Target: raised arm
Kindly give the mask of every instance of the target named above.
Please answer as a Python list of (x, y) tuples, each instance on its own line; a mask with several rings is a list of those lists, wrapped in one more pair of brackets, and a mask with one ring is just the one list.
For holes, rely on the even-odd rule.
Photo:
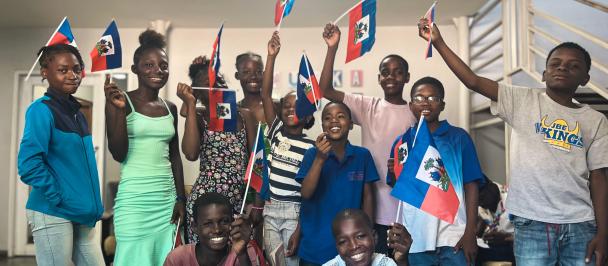
[(462, 61), (447, 45), (443, 39), (436, 25), (434, 23), (431, 32), (431, 27), (426, 19), (420, 19), (418, 25), (420, 38), (421, 37), (427, 41), (431, 36), (432, 43), (435, 48), (440, 54), (448, 66), (452, 71), (466, 87), (487, 97), (496, 102), (498, 95), (498, 84), (497, 82), (477, 75), (471, 70), (469, 66)]
[(196, 98), (194, 97), (192, 88), (184, 83), (178, 83), (177, 90), (177, 95), (183, 102), (181, 114), (185, 113), (186, 118), (184, 128), (184, 133), (181, 145), (185, 157), (190, 161), (194, 161), (199, 158), (201, 141), (200, 132), (197, 122), (196, 105)]
[(323, 34), (323, 38), (328, 46), (327, 52), (320, 78), (319, 85), (322, 91), (324, 97), (332, 101), (342, 102), (344, 98), (344, 92), (336, 90), (333, 86), (333, 75), (335, 58), (337, 51), (341, 33), (338, 26), (328, 23), (325, 27)]
[(314, 159), (312, 165), (303, 180), (301, 190), (301, 194), (302, 198), (307, 199), (312, 198), (317, 187), (323, 165), (331, 149), (331, 144), (325, 137), (327, 133), (323, 132), (317, 138), (315, 144), (317, 151)]
[(123, 162), (125, 160), (128, 150), (129, 144), (126, 123), (126, 98), (122, 91), (117, 86), (115, 83), (110, 82), (110, 76), (108, 73), (105, 80), (104, 89), (106, 100), (105, 109), (106, 127), (108, 142), (108, 147), (114, 159), (119, 162)]
[(280, 50), (280, 41), (279, 32), (275, 31), (272, 36), (268, 43), (268, 50), (267, 61), (263, 75), (262, 90), (261, 94), (265, 118), (267, 125), (271, 125), (276, 117), (276, 112), (274, 107), (274, 103), (272, 99), (273, 80), (274, 70), (274, 66), (276, 58)]

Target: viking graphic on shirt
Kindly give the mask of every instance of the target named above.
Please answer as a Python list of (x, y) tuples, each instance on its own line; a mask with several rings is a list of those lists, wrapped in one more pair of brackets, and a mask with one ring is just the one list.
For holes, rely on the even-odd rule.
[(561, 150), (571, 152), (572, 146), (582, 148), (584, 144), (583, 143), (583, 139), (581, 135), (579, 123), (577, 121), (573, 129), (572, 129), (564, 119), (557, 119), (547, 125), (547, 115), (545, 115), (540, 122), (535, 124), (535, 132), (544, 136), (543, 142), (547, 143), (552, 147)]

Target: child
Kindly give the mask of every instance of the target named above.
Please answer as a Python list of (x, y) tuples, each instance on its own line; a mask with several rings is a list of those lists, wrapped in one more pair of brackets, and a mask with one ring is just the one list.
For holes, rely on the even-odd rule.
[(261, 122), (265, 121), (263, 110), (261, 95), (261, 89), (263, 76), (262, 72), (264, 68), (262, 58), (260, 55), (250, 52), (237, 55), (236, 62), (236, 67), (237, 71), (235, 74), (235, 78), (239, 80), (244, 94), (244, 98), (238, 102), (239, 107), (249, 110), (257, 121)]
[(315, 123), (312, 116), (296, 119), (295, 111), (296, 99), (295, 93), (290, 92), (280, 100), (278, 115), (275, 109), (275, 105), (271, 97), (273, 84), (274, 64), (280, 49), (280, 39), (277, 31), (275, 32), (268, 44), (268, 57), (263, 79), (262, 98), (266, 122), (269, 126), (266, 135), (270, 142), (270, 188), (269, 192), (270, 196), (264, 207), (264, 245), (268, 255), (282, 244), (288, 257), (277, 259), (286, 261), (277, 263), (281, 265), (298, 266), (299, 259), (295, 255), (298, 239), (298, 234), (294, 234), (297, 228), (301, 202), (300, 185), (295, 179), (306, 150), (314, 145), (314, 141), (308, 138), (303, 132), (304, 128), (309, 129)]
[(159, 97), (159, 90), (164, 87), (169, 77), (168, 58), (164, 48), (166, 44), (163, 35), (148, 29), (139, 36), (140, 46), (134, 51), (132, 72), (137, 75), (138, 88), (125, 93), (106, 77), (105, 91), (106, 95), (106, 123), (109, 149), (115, 160), (121, 162), (121, 176), (114, 208), (115, 213), (114, 222), (117, 244), (114, 264), (118, 266), (127, 265), (161, 265), (171, 248), (176, 221), (185, 219), (185, 194), (182, 164), (179, 148), (179, 140), (177, 132), (177, 109), (174, 104)]
[[(370, 150), (380, 176), (386, 176), (387, 170), (386, 161), (389, 157), (389, 149), (395, 137), (407, 130), (416, 120), (403, 97), (403, 88), (410, 78), (407, 61), (398, 55), (388, 55), (381, 62), (379, 68), (378, 81), (384, 93), (384, 99), (379, 98), (346, 93), (336, 90), (333, 86), (333, 72), (334, 62), (340, 38), (340, 29), (335, 25), (327, 24), (323, 33), (323, 37), (328, 46), (328, 50), (320, 80), (320, 84), (324, 97), (332, 101), (343, 102), (351, 109), (353, 115), (352, 119), (354, 123), (361, 126), (362, 134), (362, 146)], [(391, 188), (387, 185), (384, 179), (374, 184), (376, 199), (376, 214), (369, 216), (375, 223), (374, 228), (379, 235), (376, 252), (387, 254), (386, 235), (389, 225), (395, 221), (396, 210), (399, 202), (390, 195)]]
[(595, 259), (597, 265), (602, 265), (608, 252), (608, 180), (606, 174), (608, 167), (608, 121), (605, 116), (586, 105), (574, 103), (572, 99), (577, 88), (588, 83), (591, 60), (585, 49), (574, 43), (562, 43), (549, 52), (546, 62), (546, 70), (542, 73), (547, 89), (532, 89), (503, 84), (476, 75), (446, 44), (436, 26), (431, 27), (424, 19), (419, 22), (419, 35), (427, 40), (432, 34), (432, 43), (454, 73), (468, 88), (492, 99), (491, 111), (502, 119), (511, 127), (509, 195), (507, 199), (507, 209), (514, 216), (515, 234), (514, 250), (517, 265), (581, 264), (583, 259), (588, 263)]
[(332, 225), (332, 232), (335, 239), (335, 244), (339, 254), (334, 258), (322, 265), (327, 266), (357, 265), (366, 266), (405, 266), (409, 264), (407, 258), (409, 249), (412, 243), (412, 239), (409, 233), (403, 225), (395, 223), (388, 232), (389, 239), (388, 240), (389, 245), (394, 251), (393, 255), (396, 259), (397, 263), (383, 254), (374, 253), (375, 243), (377, 240), (377, 236), (373, 229), (373, 224), (367, 215), (361, 209), (345, 209), (338, 213), (334, 219)]
[(324, 107), (321, 115), (323, 132), (316, 139), (315, 146), (307, 150), (296, 178), (302, 185), (301, 191), (302, 199), (300, 222), (301, 238), (298, 250), (298, 255), (301, 259), (301, 265), (319, 265), (333, 258), (337, 253), (331, 233), (331, 223), (335, 215), (340, 211), (346, 208), (362, 208), (368, 216), (374, 214), (374, 200), (372, 188), (372, 184), (379, 179), (371, 154), (367, 149), (351, 145), (348, 141), (348, 135), (353, 126), (349, 108), (341, 102), (331, 102)]
[[(477, 250), (476, 237), (478, 198), (478, 184), (484, 181), (473, 142), (468, 134), (463, 129), (450, 125), (446, 120), (440, 121), (439, 116), (445, 107), (444, 96), (444, 87), (440, 81), (431, 77), (423, 77), (412, 85), (410, 107), (417, 118), (423, 115), (441, 156), (452, 185), (458, 196), (460, 203), (454, 225), (447, 223), (408, 204), (402, 204), (403, 210), (404, 224), (412, 234), (413, 244), (410, 250), (409, 262), (413, 265), (429, 265), (437, 263), (441, 265), (467, 265), (474, 263)], [(415, 137), (417, 127), (413, 126), (395, 141), (391, 150), (395, 149), (396, 143), (400, 140), (410, 148)], [(393, 178), (395, 174), (391, 166), (388, 178)], [(407, 153), (398, 157), (401, 158), (406, 157)], [(404, 164), (404, 160), (398, 163)]]
[(200, 239), (200, 243), (194, 243), (186, 245), (182, 245), (171, 251), (164, 262), (164, 266), (231, 265), (263, 265), (263, 255), (255, 245), (253, 241), (249, 241), (251, 233), (251, 226), (248, 220), (235, 214), (236, 219), (233, 218), (232, 210), (233, 208), (228, 199), (219, 193), (211, 192), (200, 195), (194, 204), (194, 215), (196, 218), (194, 224), (196, 232)]
[(40, 49), (40, 74), (49, 82), (49, 86), (44, 96), (31, 103), (26, 113), (24, 131), (18, 154), (18, 167), (22, 182), (32, 187), (26, 206), (28, 222), (31, 226), (36, 253), (37, 265), (105, 265), (99, 243), (94, 238), (93, 228), (104, 211), (101, 201), (98, 174), (90, 131), (84, 116), (79, 110), (81, 104), (71, 95), (76, 92), (81, 82), (84, 64), (79, 52), (75, 47), (65, 44), (57, 44)]
[[(198, 238), (192, 225), (194, 221), (193, 210), (193, 204), (199, 196), (207, 192), (217, 192), (228, 198), (234, 207), (233, 213), (239, 213), (245, 190), (245, 184), (242, 178), (246, 171), (249, 143), (252, 143), (256, 133), (251, 134), (246, 131), (251, 129), (255, 130), (255, 126), (250, 119), (245, 119), (249, 113), (242, 110), (238, 111), (237, 131), (231, 132), (219, 132), (208, 130), (209, 119), (208, 104), (209, 106), (208, 90), (199, 90), (193, 91), (192, 87), (179, 82), (176, 95), (184, 102), (182, 106), (182, 114), (186, 116), (182, 148), (187, 160), (194, 161), (200, 158), (200, 173), (194, 184), (186, 205), (187, 215), (186, 225), (188, 242), (193, 243), (198, 242)], [(209, 60), (202, 57), (196, 57), (190, 67), (188, 72), (194, 87), (209, 87), (208, 73)], [(220, 74), (214, 87), (221, 88), (227, 88), (223, 79)], [(204, 107), (197, 111), (196, 106), (197, 99)]]

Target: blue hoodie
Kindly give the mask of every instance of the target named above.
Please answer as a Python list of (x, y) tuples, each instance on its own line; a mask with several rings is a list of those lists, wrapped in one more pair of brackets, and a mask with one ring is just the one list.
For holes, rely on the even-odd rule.
[(73, 96), (65, 97), (49, 89), (45, 95), (32, 103), (27, 110), (24, 131), (20, 146), (18, 157), (18, 169), (22, 181), (32, 187), (26, 207), (28, 209), (69, 220), (76, 223), (93, 227), (100, 218), (104, 210), (101, 201), (98, 176), (92, 139), (84, 115), (79, 111), (80, 105)]

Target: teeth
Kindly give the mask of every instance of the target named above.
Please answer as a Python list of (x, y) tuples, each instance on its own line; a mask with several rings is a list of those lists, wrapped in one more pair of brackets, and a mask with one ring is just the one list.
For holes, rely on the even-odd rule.
[(364, 253), (361, 253), (351, 256), (351, 260), (352, 259), (355, 261), (359, 261), (363, 259), (365, 254)]
[(209, 239), (213, 242), (221, 242), (226, 238), (222, 237), (217, 237)]
[(333, 127), (329, 129), (332, 131), (339, 131), (340, 129), (340, 127)]

